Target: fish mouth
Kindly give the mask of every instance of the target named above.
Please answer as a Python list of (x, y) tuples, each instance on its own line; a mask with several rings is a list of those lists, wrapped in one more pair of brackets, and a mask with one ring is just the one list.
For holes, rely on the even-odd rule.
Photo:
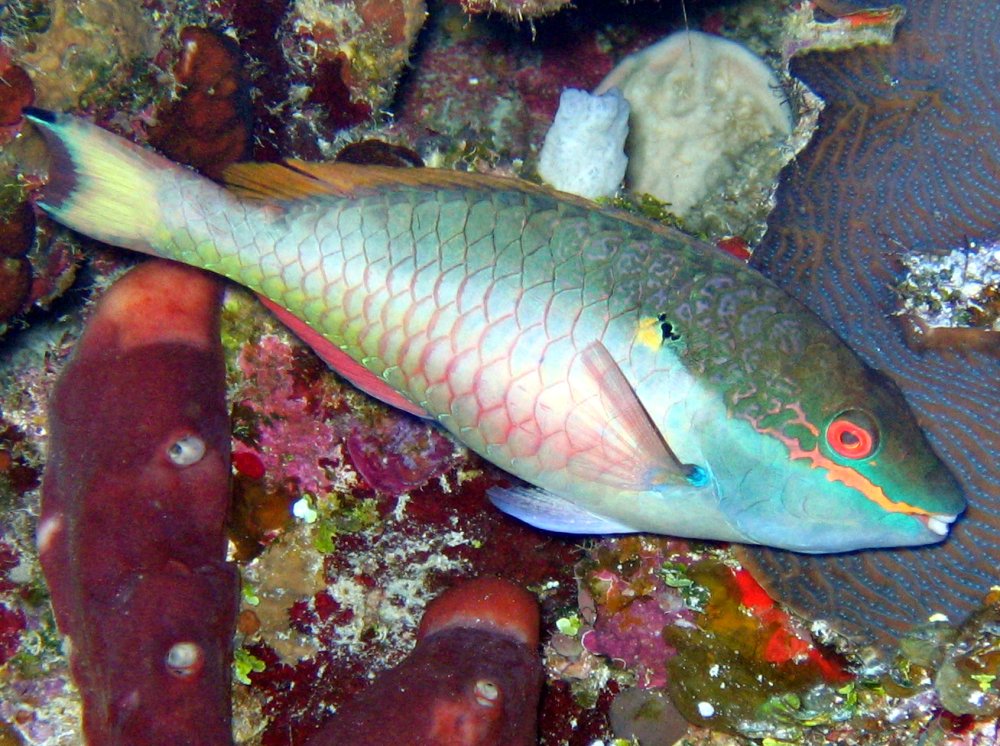
[(916, 516), (925, 526), (928, 530), (935, 534), (943, 537), (948, 535), (951, 525), (957, 518), (957, 514), (947, 515), (949, 514), (925, 514)]

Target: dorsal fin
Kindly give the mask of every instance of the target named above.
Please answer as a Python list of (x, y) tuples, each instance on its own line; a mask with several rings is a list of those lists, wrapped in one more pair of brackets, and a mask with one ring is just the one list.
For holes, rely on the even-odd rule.
[(245, 162), (233, 164), (225, 169), (223, 177), (227, 187), (241, 197), (249, 199), (268, 199), (293, 200), (323, 194), (340, 195), (323, 182), (286, 164), (280, 163), (265, 163)]
[[(645, 230), (664, 235), (673, 240), (694, 241), (689, 236), (679, 233), (676, 229), (618, 209), (602, 207), (589, 200), (513, 177), (483, 174), (433, 168), (396, 167), (335, 162), (318, 163), (299, 160), (289, 160), (283, 163), (239, 163), (229, 166), (223, 174), (225, 184), (241, 198), (263, 200), (294, 200), (320, 195), (351, 198), (382, 189), (397, 187), (452, 189), (517, 192), (553, 199), (588, 210), (610, 213), (619, 221), (640, 226)], [(745, 264), (723, 252), (715, 252), (726, 261)]]
[[(518, 191), (553, 196), (554, 191), (515, 178), (430, 168), (403, 168), (332, 162), (318, 163), (292, 159), (281, 163), (239, 163), (228, 166), (223, 175), (226, 185), (243, 198), (291, 200), (318, 195), (329, 195), (348, 198), (367, 191), (396, 186)], [(593, 206), (569, 195), (559, 194), (563, 198)]]

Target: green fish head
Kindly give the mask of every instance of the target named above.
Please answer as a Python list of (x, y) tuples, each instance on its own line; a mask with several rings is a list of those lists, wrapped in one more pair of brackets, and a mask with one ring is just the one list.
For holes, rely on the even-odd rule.
[(923, 545), (944, 540), (952, 523), (966, 506), (961, 487), (930, 447), (898, 388), (888, 379), (862, 365), (856, 368), (837, 380), (821, 379), (797, 403), (785, 406), (782, 416), (748, 420), (756, 432), (755, 451), (768, 454), (741, 477), (741, 488), (723, 495), (722, 508), (732, 523), (751, 542), (811, 553), (848, 551), (864, 548)]

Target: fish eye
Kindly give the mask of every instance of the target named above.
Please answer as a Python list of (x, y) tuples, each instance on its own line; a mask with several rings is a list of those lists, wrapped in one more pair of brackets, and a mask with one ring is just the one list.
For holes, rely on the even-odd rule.
[(171, 462), (177, 466), (184, 467), (194, 464), (201, 460), (205, 456), (206, 448), (204, 441), (196, 435), (188, 435), (180, 438), (173, 442), (167, 449), (167, 455)]
[(855, 460), (867, 458), (874, 454), (878, 446), (879, 431), (873, 417), (862, 410), (845, 410), (833, 418), (827, 426), (825, 436), (827, 444), (835, 454), (844, 458)]

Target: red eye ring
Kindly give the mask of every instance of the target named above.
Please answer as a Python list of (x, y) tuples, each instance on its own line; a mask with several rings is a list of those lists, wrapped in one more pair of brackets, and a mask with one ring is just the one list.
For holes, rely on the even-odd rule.
[(829, 447), (839, 456), (850, 459), (862, 459), (870, 457), (875, 451), (877, 446), (877, 429), (868, 416), (860, 412), (846, 412), (840, 414), (831, 421), (826, 430), (826, 440)]

